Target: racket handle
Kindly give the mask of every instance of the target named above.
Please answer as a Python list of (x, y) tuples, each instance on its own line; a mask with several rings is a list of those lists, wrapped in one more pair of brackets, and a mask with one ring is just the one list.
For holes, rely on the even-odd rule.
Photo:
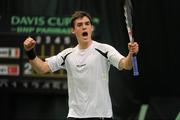
[(137, 58), (134, 54), (132, 58), (131, 61), (132, 59), (133, 70), (133, 74), (134, 76), (138, 76), (139, 74), (137, 60)]

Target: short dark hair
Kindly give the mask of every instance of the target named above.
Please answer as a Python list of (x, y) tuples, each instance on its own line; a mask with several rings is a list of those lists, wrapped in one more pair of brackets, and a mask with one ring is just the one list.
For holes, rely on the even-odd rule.
[(89, 13), (88, 13), (84, 11), (76, 11), (72, 14), (71, 19), (71, 23), (70, 24), (73, 29), (74, 25), (74, 21), (79, 18), (81, 18), (85, 16), (89, 18), (91, 25), (92, 23), (92, 19)]

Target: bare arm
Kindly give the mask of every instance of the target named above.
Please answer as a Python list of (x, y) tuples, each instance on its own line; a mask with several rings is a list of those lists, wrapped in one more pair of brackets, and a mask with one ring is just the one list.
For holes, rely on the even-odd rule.
[(137, 54), (139, 50), (139, 46), (137, 42), (133, 42), (133, 43), (130, 42), (129, 44), (128, 42), (128, 46), (129, 52), (127, 56), (119, 61), (119, 68), (121, 68), (122, 66), (123, 69), (130, 70), (132, 69), (132, 62), (131, 61), (133, 54)]
[[(44, 74), (45, 73), (50, 72), (50, 69), (47, 63), (47, 62), (44, 61), (39, 58), (39, 57), (36, 56), (30, 59), (29, 60), (30, 63), (35, 71), (38, 73)], [(24, 42), (24, 47), (25, 51), (32, 51), (30, 50), (34, 49), (35, 45), (36, 45), (36, 41), (30, 37), (28, 37)]]
[(44, 74), (50, 72), (50, 69), (47, 63), (48, 62), (45, 62), (38, 57), (34, 58), (36, 59), (30, 60), (29, 61), (33, 68), (37, 73)]

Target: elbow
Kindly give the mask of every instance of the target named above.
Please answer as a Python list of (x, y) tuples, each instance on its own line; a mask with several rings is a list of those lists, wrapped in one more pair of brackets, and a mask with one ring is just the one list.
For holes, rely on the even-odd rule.
[(48, 72), (44, 70), (40, 70), (38, 71), (37, 72), (37, 73), (42, 75), (48, 73)]
[(38, 74), (42, 75), (48, 73), (48, 72), (42, 69), (38, 69), (38, 70), (34, 68), (34, 71)]
[(133, 66), (132, 68), (132, 63), (130, 62), (126, 62), (124, 65), (124, 69), (127, 70), (132, 70)]
[(125, 66), (124, 69), (127, 70), (132, 70), (132, 66)]
[(41, 70), (39, 70), (39, 74), (46, 74), (50, 72), (50, 69), (49, 68), (45, 63), (44, 67), (41, 68)]
[(119, 63), (119, 67), (121, 67), (123, 69), (127, 70), (131, 70), (132, 68), (132, 63), (128, 60), (126, 59), (128, 58), (123, 58)]
[(51, 71), (50, 70), (48, 63), (43, 61), (37, 57), (35, 58), (37, 59), (31, 60), (30, 59), (30, 64), (31, 64), (33, 69), (34, 69), (36, 73), (41, 74), (45, 74)]
[(41, 64), (42, 65), (38, 67), (34, 67), (34, 70), (39, 74), (46, 74), (50, 72), (50, 68), (48, 67), (48, 63), (47, 65), (45, 62)]

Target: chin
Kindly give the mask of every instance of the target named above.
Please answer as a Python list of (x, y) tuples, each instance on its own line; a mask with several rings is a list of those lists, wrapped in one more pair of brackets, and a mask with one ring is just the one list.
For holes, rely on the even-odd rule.
[(89, 41), (91, 39), (87, 37), (83, 37), (82, 39), (86, 41)]

